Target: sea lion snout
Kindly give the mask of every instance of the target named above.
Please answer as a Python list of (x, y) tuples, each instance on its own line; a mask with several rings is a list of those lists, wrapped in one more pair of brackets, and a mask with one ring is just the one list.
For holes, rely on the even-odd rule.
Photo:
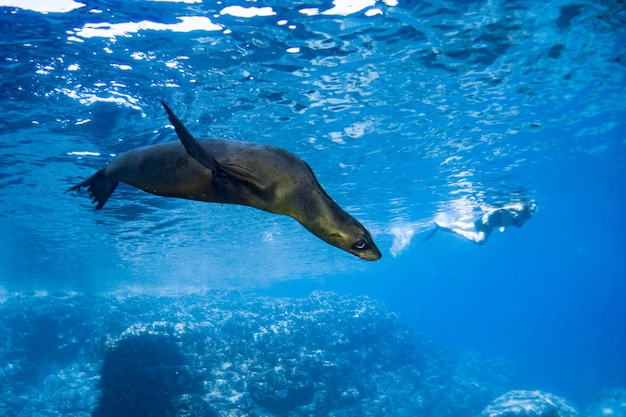
[(356, 253), (352, 252), (360, 258), (364, 260), (370, 261), (374, 261), (378, 260), (383, 256), (378, 248), (375, 247), (373, 248)]

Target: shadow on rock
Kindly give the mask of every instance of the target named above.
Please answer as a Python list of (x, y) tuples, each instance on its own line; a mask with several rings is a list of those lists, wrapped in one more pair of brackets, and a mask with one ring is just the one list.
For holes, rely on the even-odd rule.
[(181, 394), (193, 391), (193, 385), (190, 374), (184, 365), (184, 359), (176, 343), (167, 336), (143, 334), (121, 340), (105, 357), (101, 375), (102, 396), (97, 407), (92, 414), (95, 417), (117, 417), (121, 416), (164, 417), (175, 416), (177, 407), (176, 401)]

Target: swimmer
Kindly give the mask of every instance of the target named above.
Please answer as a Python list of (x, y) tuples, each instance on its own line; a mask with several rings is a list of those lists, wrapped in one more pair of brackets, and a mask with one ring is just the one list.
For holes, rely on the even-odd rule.
[(489, 210), (478, 219), (474, 221), (470, 221), (458, 220), (450, 222), (440, 221), (434, 220), (435, 229), (428, 234), (422, 241), (426, 241), (433, 237), (436, 232), (440, 230), (457, 234), (479, 245), (484, 244), (488, 239), (495, 228), (504, 233), (506, 227), (511, 226), (521, 227), (531, 216), (537, 210), (536, 203), (532, 200), (525, 202), (518, 202), (507, 204), (501, 207), (496, 207)]

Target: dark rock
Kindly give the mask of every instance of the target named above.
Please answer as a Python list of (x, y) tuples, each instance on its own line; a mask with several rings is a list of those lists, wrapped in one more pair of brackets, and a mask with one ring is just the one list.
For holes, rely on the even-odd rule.
[(177, 415), (176, 401), (181, 394), (195, 391), (178, 346), (172, 338), (163, 335), (143, 334), (127, 337), (120, 340), (113, 349), (106, 354), (101, 371), (101, 386), (102, 394), (97, 407), (93, 413), (93, 417), (115, 417), (119, 416), (134, 417), (172, 417)]

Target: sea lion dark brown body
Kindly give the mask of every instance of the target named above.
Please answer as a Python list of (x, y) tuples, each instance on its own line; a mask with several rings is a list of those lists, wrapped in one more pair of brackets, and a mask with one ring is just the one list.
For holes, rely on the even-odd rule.
[(110, 165), (96, 173), (93, 177), (69, 190), (79, 190), (84, 187), (88, 188), (98, 209), (102, 208), (120, 181), (156, 195), (210, 202), (237, 204), (249, 206), (273, 213), (291, 216), (311, 232), (326, 242), (366, 260), (378, 260), (382, 255), (374, 243), (369, 232), (355, 219), (339, 207), (322, 188), (309, 166), (301, 159), (282, 149), (265, 144), (216, 139), (196, 140), (167, 106), (163, 103), (181, 141), (173, 142), (133, 149), (115, 158)]

